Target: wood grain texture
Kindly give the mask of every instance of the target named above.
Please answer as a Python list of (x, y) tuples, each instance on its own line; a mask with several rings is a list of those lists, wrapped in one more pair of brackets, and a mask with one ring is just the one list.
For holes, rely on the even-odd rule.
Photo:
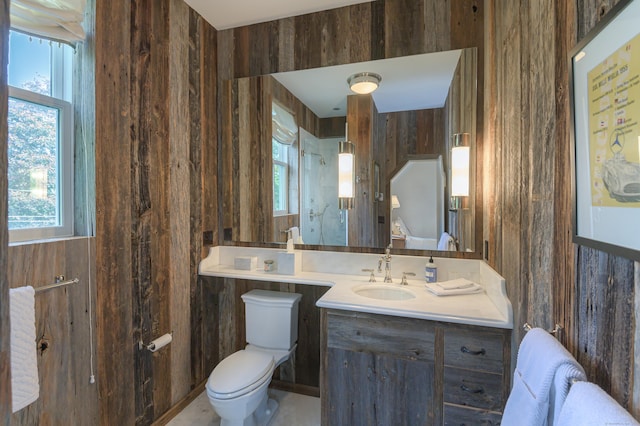
[(589, 378), (611, 393), (617, 401), (637, 415), (639, 408), (633, 406), (633, 379), (635, 324), (628, 319), (633, 315), (635, 290), (638, 285), (632, 261), (587, 248), (573, 245), (571, 241), (570, 147), (567, 85), (569, 81), (568, 52), (618, 1), (589, 1), (514, 3), (503, 1), (489, 1), (486, 8), (491, 26), (485, 32), (485, 128), (484, 173), (484, 239), (488, 240), (489, 263), (506, 278), (507, 290), (514, 308), (514, 348), (522, 338), (521, 325), (527, 321), (537, 326), (551, 328), (557, 322), (565, 327), (559, 338), (585, 367)]
[[(9, 343), (10, 335), (9, 310), (9, 283), (6, 271), (8, 262), (6, 247), (8, 246), (8, 204), (7, 195), (8, 181), (7, 170), (8, 166), (7, 157), (8, 129), (7, 125), (8, 101), (7, 74), (3, 71), (0, 76), (0, 194), (4, 194), (0, 198), (0, 248), (0, 391), (0, 424), (5, 426), (10, 424), (11, 404), (10, 347)], [(6, 70), (8, 66), (9, 20), (9, 0), (0, 0), (0, 7), (0, 61), (0, 69)]]
[[(100, 400), (100, 424), (109, 425), (113, 416), (117, 414), (119, 422), (126, 424), (135, 424), (135, 413), (134, 404), (136, 392), (134, 384), (133, 363), (134, 342), (133, 335), (132, 279), (131, 260), (133, 254), (131, 244), (131, 176), (129, 172), (132, 148), (130, 130), (131, 104), (130, 57), (130, 18), (128, 2), (96, 2), (96, 116), (102, 118), (96, 122), (96, 257), (98, 369), (98, 381)], [(113, 179), (113, 170), (122, 170), (117, 179)]]
[[(189, 39), (190, 9), (182, 0), (171, 0), (168, 13), (170, 17), (169, 40), (173, 40), (169, 65), (169, 98), (183, 100), (179, 102), (171, 102), (169, 112), (169, 168), (170, 172), (168, 206), (170, 216), (169, 257), (169, 276), (170, 288), (167, 293), (170, 301), (168, 328), (160, 331), (156, 337), (168, 332), (173, 333), (172, 348), (169, 368), (170, 372), (170, 382), (169, 405), (156, 410), (155, 418), (182, 399), (192, 389), (190, 360), (191, 342), (190, 301), (190, 291), (197, 266), (192, 259), (191, 252), (199, 253), (200, 242), (196, 242), (203, 229), (200, 222), (196, 220), (197, 229), (193, 229), (190, 222), (191, 215), (198, 219), (202, 208), (197, 204), (201, 199), (202, 188), (197, 188), (195, 192), (190, 191), (193, 181), (199, 182), (200, 174), (191, 176), (191, 149), (197, 150), (199, 159), (200, 146), (192, 143), (190, 118), (193, 116), (196, 121), (200, 118), (200, 110), (191, 108), (191, 99), (189, 85), (191, 76), (189, 56)], [(201, 144), (201, 139), (198, 134), (194, 139)], [(192, 214), (192, 206), (195, 210)]]
[[(11, 415), (11, 424), (18, 425), (43, 424), (64, 424), (70, 421), (78, 423), (98, 424), (98, 385), (88, 383), (92, 369), (91, 363), (96, 357), (96, 336), (91, 340), (89, 328), (95, 329), (95, 316), (90, 316), (95, 310), (95, 266), (93, 258), (95, 239), (82, 238), (56, 242), (11, 246), (8, 251), (9, 265), (7, 274), (13, 288), (30, 285), (36, 288), (54, 282), (54, 276), (62, 274), (69, 278), (78, 278), (80, 283), (35, 294), (36, 343), (39, 349), (37, 358), (40, 392), (37, 400), (28, 407)], [(88, 298), (90, 285), (92, 299)], [(99, 374), (95, 379), (100, 383)]]
[[(504, 330), (357, 312), (333, 310), (322, 310), (322, 356), (321, 401), (322, 424), (443, 424), (443, 406), (454, 404), (494, 411), (494, 417), (502, 410), (510, 387), (510, 361), (500, 362), (510, 346), (510, 330)], [(472, 348), (478, 344), (485, 345), (489, 366), (485, 367), (484, 359), (479, 360), (476, 355), (464, 354), (465, 358), (459, 357), (460, 345)]]
[[(107, 6), (99, 3), (96, 12), (96, 79), (97, 113), (103, 118), (97, 125), (96, 152), (97, 253), (100, 290), (98, 294), (99, 348), (106, 355), (99, 360), (105, 379), (101, 387), (101, 423), (149, 424), (181, 399), (210, 372), (201, 367), (206, 354), (202, 312), (208, 308), (209, 302), (198, 298), (197, 266), (203, 255), (203, 231), (209, 231), (215, 242), (219, 238), (218, 181), (217, 117), (215, 113), (217, 62), (215, 51), (216, 31), (179, 0), (137, 1)], [(155, 353), (138, 349), (138, 341), (147, 342), (173, 330), (173, 344)], [(111, 185), (114, 170), (120, 170), (117, 182)]]

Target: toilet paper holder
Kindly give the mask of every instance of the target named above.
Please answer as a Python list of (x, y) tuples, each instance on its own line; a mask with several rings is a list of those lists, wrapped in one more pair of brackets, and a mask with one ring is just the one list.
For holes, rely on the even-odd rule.
[(141, 350), (146, 349), (151, 352), (155, 352), (165, 346), (172, 342), (172, 338), (173, 332), (170, 332), (159, 337), (153, 340), (146, 345), (142, 340), (138, 341), (138, 349)]

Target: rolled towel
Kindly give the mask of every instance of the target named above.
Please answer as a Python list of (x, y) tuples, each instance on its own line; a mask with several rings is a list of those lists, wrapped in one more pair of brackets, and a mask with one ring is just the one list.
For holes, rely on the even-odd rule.
[(10, 318), (11, 322), (10, 339), (11, 367), (12, 409), (14, 413), (29, 405), (39, 398), (39, 384), (37, 362), (37, 348), (36, 341), (34, 288), (30, 286), (10, 289)]

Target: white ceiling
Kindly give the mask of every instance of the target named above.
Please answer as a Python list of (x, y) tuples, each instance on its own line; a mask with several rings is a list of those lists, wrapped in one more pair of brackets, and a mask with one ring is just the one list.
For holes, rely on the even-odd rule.
[(188, 5), (196, 11), (216, 29), (221, 30), (263, 22), (325, 10), (337, 8), (354, 4), (368, 2), (372, 0), (184, 0)]
[(321, 68), (271, 74), (320, 118), (346, 116), (346, 96), (352, 94), (346, 81), (350, 75), (361, 72), (373, 72), (383, 76), (380, 86), (372, 95), (379, 113), (437, 108), (444, 106), (461, 51), (451, 51), (417, 55)]

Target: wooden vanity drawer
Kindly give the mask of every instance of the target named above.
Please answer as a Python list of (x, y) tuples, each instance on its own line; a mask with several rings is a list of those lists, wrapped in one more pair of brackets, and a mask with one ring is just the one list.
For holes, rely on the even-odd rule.
[(327, 313), (327, 347), (360, 352), (367, 352), (391, 355), (409, 360), (434, 361), (435, 327), (427, 322), (417, 319), (353, 312), (332, 310)]
[(495, 412), (464, 407), (448, 404), (444, 404), (444, 419), (443, 424), (447, 426), (495, 426), (501, 424), (501, 414)]
[(449, 367), (445, 367), (444, 374), (444, 402), (465, 406), (495, 411), (502, 411), (503, 407), (503, 375)]
[(503, 374), (503, 352), (504, 338), (502, 334), (481, 331), (483, 332), (463, 330), (446, 330), (444, 338), (444, 364), (450, 366), (478, 370), (500, 374)]

